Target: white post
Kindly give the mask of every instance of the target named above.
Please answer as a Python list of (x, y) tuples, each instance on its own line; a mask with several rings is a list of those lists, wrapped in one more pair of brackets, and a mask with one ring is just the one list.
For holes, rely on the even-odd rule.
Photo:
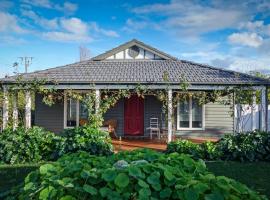
[(268, 108), (267, 101), (267, 89), (264, 87), (265, 88), (261, 89), (261, 97), (260, 114), (260, 129), (261, 131), (265, 131), (267, 130), (266, 126), (267, 118), (268, 109), (267, 106)]
[(25, 104), (26, 102), (25, 107), (25, 127), (27, 128), (31, 128), (31, 93), (30, 91), (26, 91), (25, 94)]
[(3, 130), (7, 128), (8, 124), (8, 116), (9, 118), (8, 109), (9, 105), (8, 96), (8, 91), (7, 86), (3, 86)]
[(18, 126), (18, 110), (17, 103), (18, 95), (16, 91), (13, 95), (13, 130), (15, 130)]
[(96, 89), (95, 93), (96, 97), (95, 106), (95, 113), (97, 114), (99, 112), (100, 102), (100, 90), (98, 89)]
[(242, 109), (240, 104), (237, 104), (236, 107), (236, 133), (240, 133), (241, 131), (241, 123)]
[(254, 91), (253, 93), (252, 100), (251, 115), (252, 115), (251, 118), (251, 131), (257, 130), (256, 129), (256, 92)]
[(168, 92), (168, 143), (172, 141), (172, 111), (173, 107), (172, 102), (172, 89), (169, 89)]

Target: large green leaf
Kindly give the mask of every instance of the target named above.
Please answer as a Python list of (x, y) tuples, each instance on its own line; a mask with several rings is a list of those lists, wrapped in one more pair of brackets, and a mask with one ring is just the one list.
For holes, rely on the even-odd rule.
[(143, 188), (149, 188), (149, 185), (144, 181), (140, 179), (139, 178), (138, 185), (139, 185)]
[(76, 198), (74, 198), (74, 197), (70, 195), (66, 195), (66, 196), (60, 198), (60, 200), (76, 200)]
[(139, 190), (139, 195), (140, 199), (148, 199), (148, 198), (151, 194), (151, 190), (148, 188), (143, 188)]
[(39, 167), (41, 168), (39, 170), (41, 175), (42, 174), (44, 175), (50, 172), (51, 171), (55, 170), (55, 167), (51, 164), (45, 164)]
[(99, 191), (102, 197), (106, 197), (111, 195), (112, 191), (110, 188), (106, 187), (102, 187), (102, 189), (101, 187)]
[(109, 182), (114, 180), (117, 174), (115, 171), (116, 170), (110, 169), (107, 170), (106, 169), (102, 175), (102, 177), (104, 180)]
[(196, 190), (190, 188), (186, 188), (184, 192), (184, 194), (185, 200), (198, 200), (199, 198), (199, 196)]
[(170, 195), (171, 197), (172, 190), (169, 188), (168, 187), (164, 188), (163, 190), (161, 190), (160, 194), (160, 198), (165, 199), (169, 199)]
[(205, 195), (205, 200), (224, 200), (223, 196), (219, 193), (213, 193)]
[(127, 186), (128, 186), (129, 182), (129, 178), (125, 173), (121, 173), (117, 175), (114, 181), (114, 182), (118, 187), (123, 188)]
[(142, 172), (139, 167), (135, 166), (130, 166), (129, 169), (129, 175), (130, 175), (134, 177), (145, 178), (145, 176)]
[(160, 173), (158, 172), (153, 172), (153, 174), (152, 172), (148, 178), (147, 176), (147, 182), (152, 185), (158, 184), (160, 180), (159, 181)]
[(174, 179), (174, 177), (172, 173), (168, 170), (165, 170), (164, 173), (165, 178), (170, 181)]
[(54, 187), (50, 186), (49, 186), (45, 188), (40, 192), (39, 197), (39, 199), (42, 200), (53, 199), (57, 193), (57, 191)]
[(83, 190), (86, 191), (86, 192), (91, 194), (92, 195), (96, 195), (97, 193), (97, 189), (87, 184), (86, 183), (83, 187)]

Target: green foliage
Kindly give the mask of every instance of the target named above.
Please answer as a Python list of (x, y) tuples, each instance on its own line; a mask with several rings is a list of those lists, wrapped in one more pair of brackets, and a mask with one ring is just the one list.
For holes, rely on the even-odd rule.
[(28, 163), (39, 162), (45, 160), (53, 160), (57, 158), (62, 154), (62, 150), (61, 146), (63, 145), (61, 137), (57, 136), (50, 132), (38, 127), (34, 127), (30, 129), (19, 128), (14, 131), (11, 129), (5, 129), (0, 135), (0, 158), (1, 162), (8, 163)]
[(0, 135), (0, 162), (13, 164), (16, 163), (34, 163), (44, 161), (51, 161), (55, 160), (61, 156), (66, 153), (72, 152), (76, 152), (82, 150), (95, 155), (108, 155), (112, 154), (112, 145), (108, 133), (89, 127), (77, 127), (79, 128), (65, 130), (61, 136), (57, 136), (57, 135), (51, 132), (47, 131), (42, 128), (38, 127), (34, 127), (29, 129), (19, 128), (14, 131), (11, 129), (7, 129), (3, 131)]
[[(82, 152), (64, 156), (54, 163), (41, 166), (40, 169), (31, 173), (26, 177), (24, 185), (12, 193), (9, 199), (88, 199), (181, 199), (186, 200), (199, 199), (245, 199), (254, 200), (266, 199), (242, 184), (231, 179), (222, 176), (217, 177), (207, 171), (205, 164), (201, 161), (195, 161), (187, 155), (181, 155), (174, 153), (168, 155), (147, 150), (139, 150), (141, 151), (126, 152), (117, 154), (107, 157), (95, 156)], [(114, 163), (120, 160), (125, 160), (129, 164), (124, 168), (120, 169), (114, 167)]]
[(243, 133), (239, 133), (235, 135), (227, 135), (221, 139), (218, 143), (218, 147), (219, 151), (223, 152), (222, 159), (228, 160), (253, 161), (270, 161), (270, 134), (266, 132), (254, 131), (255, 132)]
[(195, 144), (189, 141), (185, 140), (179, 140), (169, 143), (167, 147), (167, 153), (177, 152), (180, 153), (184, 153), (192, 155), (194, 159), (215, 160), (226, 160), (247, 161), (251, 162), (258, 161), (270, 161), (270, 134), (266, 132), (255, 131), (253, 132), (246, 133), (230, 134), (226, 135), (216, 143), (212, 142), (207, 142), (200, 144)]
[(64, 140), (64, 151), (65, 153), (72, 152), (76, 152), (80, 150), (88, 152), (91, 154), (96, 155), (108, 155), (112, 154), (113, 150), (112, 143), (111, 145), (111, 140), (108, 133), (88, 126), (84, 126), (82, 127), (77, 127), (73, 129), (66, 129), (61, 135), (63, 136)]
[(173, 142), (172, 142), (167, 145), (167, 153), (171, 153), (176, 152), (180, 153), (189, 154), (193, 156), (193, 158), (199, 159), (197, 158), (202, 158), (204, 157), (204, 153), (202, 149), (199, 145), (187, 140), (177, 140)]
[(223, 153), (223, 152), (216, 148), (218, 147), (217, 143), (212, 142), (208, 141), (203, 143), (200, 145), (200, 147), (203, 153), (203, 157), (202, 158), (206, 160), (219, 160)]

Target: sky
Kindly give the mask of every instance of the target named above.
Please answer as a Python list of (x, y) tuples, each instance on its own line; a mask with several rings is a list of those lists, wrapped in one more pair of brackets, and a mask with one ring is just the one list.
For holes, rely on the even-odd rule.
[[(47, 0), (16, 0), (12, 1), (0, 0), (0, 77), (7, 75), (13, 75), (14, 71), (23, 72), (25, 68), (18, 57), (34, 57), (28, 71), (34, 71), (63, 65), (79, 61), (79, 47), (88, 48), (90, 57), (100, 54), (134, 38), (159, 49), (180, 59), (193, 61), (227, 69), (245, 72), (255, 70), (270, 74), (270, 0), (212, 0), (173, 0), (169, 1), (161, 0), (156, 1), (146, 0), (69, 0), (65, 1)], [(17, 67), (12, 66), (15, 62), (19, 63)]]

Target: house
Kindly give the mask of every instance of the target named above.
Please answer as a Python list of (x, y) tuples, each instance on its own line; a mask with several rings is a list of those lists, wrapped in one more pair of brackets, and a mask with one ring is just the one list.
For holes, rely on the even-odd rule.
[[(172, 102), (174, 97), (174, 93), (180, 89), (179, 84), (183, 75), (188, 85), (188, 90), (192, 92), (203, 91), (223, 90), (227, 87), (252, 85), (252, 89), (261, 91), (261, 106), (260, 128), (265, 131), (268, 119), (267, 112), (262, 111), (266, 110), (267, 100), (267, 87), (270, 83), (266, 80), (248, 75), (192, 62), (178, 59), (170, 55), (137, 40), (132, 40), (95, 57), (89, 60), (25, 74), (22, 75), (23, 79), (28, 80), (35, 78), (42, 79), (46, 78), (47, 82), (45, 86), (49, 87), (54, 82), (58, 83), (55, 87), (59, 90), (65, 90), (69, 89), (78, 90), (85, 92), (90, 89), (95, 89), (97, 98), (100, 98), (100, 93), (104, 89), (132, 89), (138, 84), (146, 86), (150, 90), (155, 90), (162, 89), (167, 91), (168, 97), (168, 116), (162, 112), (162, 103), (154, 96), (148, 95), (144, 99), (134, 95), (126, 99), (120, 99), (117, 104), (106, 113), (104, 117), (105, 120), (113, 119), (117, 120), (117, 134), (122, 136), (137, 137), (143, 136), (147, 137), (149, 133), (146, 128), (149, 126), (151, 118), (158, 118), (159, 126), (166, 132), (169, 142), (172, 138), (172, 134), (180, 135), (193, 136), (218, 137), (225, 133), (232, 133), (235, 129), (235, 123), (232, 115), (230, 106), (217, 103), (209, 103), (205, 105), (201, 105), (191, 97), (188, 101), (179, 102), (175, 113), (172, 108)], [(87, 119), (87, 113), (84, 106), (79, 101), (66, 98), (62, 101), (50, 107), (46, 105), (42, 102), (42, 96), (37, 94), (35, 98), (35, 124), (57, 133), (64, 129), (80, 125), (81, 120)], [(28, 90), (26, 92), (26, 125), (30, 127), (30, 116), (29, 112), (31, 104), (31, 97)], [(8, 92), (8, 86), (15, 82), (15, 76), (2, 79), (6, 96)], [(4, 99), (3, 119), (5, 127), (8, 118), (8, 99)], [(164, 72), (168, 74), (168, 79), (164, 81)]]

